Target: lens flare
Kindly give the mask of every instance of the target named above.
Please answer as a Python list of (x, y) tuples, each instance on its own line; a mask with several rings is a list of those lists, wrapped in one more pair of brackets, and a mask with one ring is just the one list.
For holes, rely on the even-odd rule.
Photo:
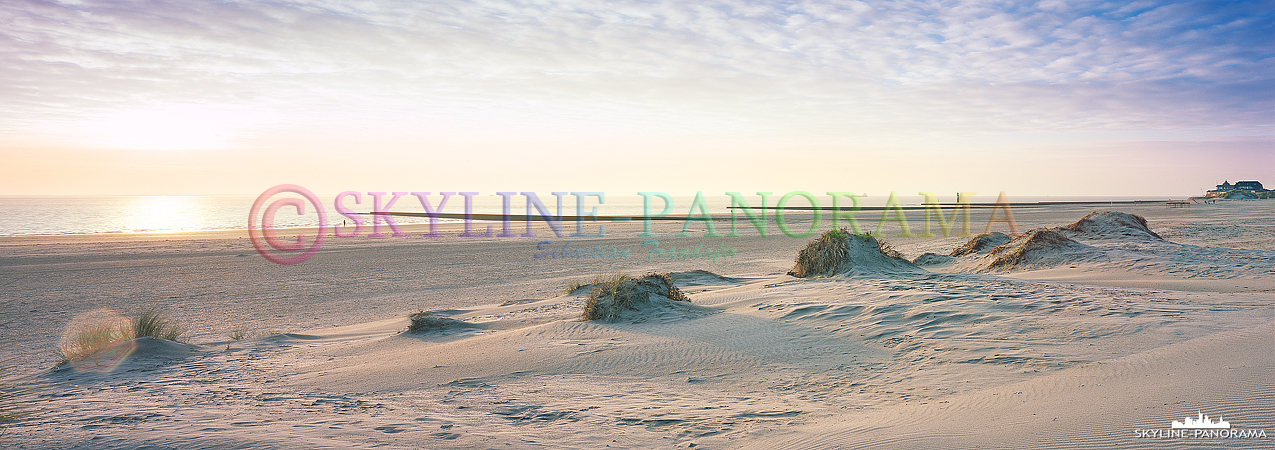
[(77, 316), (69, 324), (61, 342), (60, 351), (67, 363), (77, 371), (106, 373), (114, 370), (136, 350), (132, 321), (110, 310), (100, 309)]

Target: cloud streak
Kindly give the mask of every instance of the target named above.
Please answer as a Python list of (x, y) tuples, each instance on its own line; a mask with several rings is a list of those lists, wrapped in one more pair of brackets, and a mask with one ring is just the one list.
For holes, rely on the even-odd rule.
[(79, 124), (126, 110), (196, 104), (240, 112), (257, 126), (242, 126), (246, 141), (310, 132), (358, 133), (393, 132), (414, 140), (441, 136), (462, 141), (492, 131), (511, 130), (612, 135), (752, 136), (773, 141), (878, 145), (915, 140), (918, 134), (934, 138), (1072, 131), (1122, 139), (1197, 139), (1201, 136), (1271, 136), (1275, 90), (1274, 2), (1164, 2), (1046, 1), (1029, 4), (992, 1), (796, 1), (759, 3), (739, 1), (372, 1), (20, 1), (0, 5), (0, 135), (32, 142), (74, 135)]

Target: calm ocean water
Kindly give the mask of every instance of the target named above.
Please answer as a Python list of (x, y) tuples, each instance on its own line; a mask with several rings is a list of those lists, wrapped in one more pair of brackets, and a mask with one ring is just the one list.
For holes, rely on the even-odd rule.
[[(228, 230), (247, 229), (250, 210), (256, 196), (0, 196), (0, 236), (47, 235)], [(585, 211), (596, 206), (599, 215), (642, 215), (644, 198), (634, 195), (624, 196), (607, 196), (604, 204), (599, 205), (596, 197), (586, 198)], [(1109, 201), (1164, 200), (1168, 197), (1075, 197), (1053, 196), (1009, 197), (1013, 203), (1072, 201), (1104, 202)], [(311, 207), (308, 215), (297, 215), (292, 208), (284, 208), (276, 217), (276, 228), (316, 226), (319, 220)], [(500, 214), (502, 197), (491, 195), (474, 196), (473, 212), (477, 214)], [(391, 211), (420, 213), (426, 212), (414, 196), (403, 196)], [(725, 196), (705, 196), (711, 214), (727, 214), (730, 198)], [(672, 215), (688, 214), (694, 196), (674, 196)], [(339, 224), (345, 219), (337, 214), (333, 206), (334, 195), (321, 196), (329, 221)], [(442, 213), (464, 213), (464, 198), (458, 195), (450, 198)], [(355, 204), (348, 198), (344, 205), (357, 212), (372, 211), (371, 198), (365, 195), (361, 204)], [(886, 195), (864, 197), (863, 206), (883, 206), (887, 200)], [(511, 210), (512, 214), (525, 214), (525, 198), (514, 196)], [(575, 197), (564, 196), (563, 213), (570, 215), (576, 211)], [(924, 200), (919, 196), (899, 196), (902, 205), (919, 206)], [(428, 218), (396, 217), (400, 224), (428, 223)], [(552, 212), (556, 209), (555, 198), (548, 193), (541, 193), (541, 199)], [(996, 196), (975, 196), (974, 203), (995, 202)], [(808, 207), (802, 198), (793, 198), (787, 206)], [(820, 194), (816, 198), (826, 207), (831, 206), (830, 197)], [(938, 197), (941, 203), (955, 202), (955, 194)], [(663, 203), (655, 198), (652, 212), (659, 213)], [(768, 204), (773, 207), (783, 193), (769, 197)], [(745, 195), (756, 207), (761, 202), (756, 195)], [(435, 203), (442, 196), (435, 195), (429, 198)], [(442, 222), (456, 222), (456, 219), (441, 219)]]

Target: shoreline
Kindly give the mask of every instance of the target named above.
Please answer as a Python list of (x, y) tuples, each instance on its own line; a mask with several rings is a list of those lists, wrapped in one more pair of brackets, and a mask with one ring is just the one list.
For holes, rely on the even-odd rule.
[[(1147, 200), (1097, 200), (1012, 202), (1006, 203), (1012, 208), (1028, 210), (1063, 207), (1113, 207), (1158, 205), (1178, 200), (1167, 197), (1165, 199)], [(12, 238), (78, 236), (154, 235), (159, 237), (195, 235), (202, 233), (247, 233), (247, 228), (187, 230), (175, 231), (121, 231), (81, 232), (53, 234), (29, 234), (0, 236), (0, 239)], [(515, 223), (522, 223), (528, 216), (520, 214), (478, 213), (471, 214), (459, 213), (439, 213), (438, 217), (449, 222), (439, 222), (440, 226), (466, 223), (454, 221), (469, 219), (480, 225), (499, 224), (508, 219)], [(894, 209), (894, 207), (864, 205), (854, 209), (843, 206), (835, 209), (823, 206), (817, 208), (826, 215), (853, 211), (876, 213)], [(612, 224), (639, 223), (648, 218), (641, 215), (623, 215), (598, 215), (595, 220), (600, 224)], [(714, 222), (728, 221), (735, 210), (749, 209), (757, 211), (777, 211), (778, 206), (760, 206), (746, 207), (724, 206), (727, 210), (715, 212), (713, 216)], [(939, 208), (956, 208), (968, 205), (971, 210), (993, 209), (1004, 205), (993, 201), (964, 204), (949, 202), (937, 202)], [(678, 222), (688, 220), (699, 220), (696, 216), (681, 215), (651, 216), (650, 220), (658, 222)], [(900, 204), (897, 209), (907, 212), (923, 212), (933, 206), (922, 204)], [(419, 218), (430, 217), (426, 212), (395, 211), (383, 213), (392, 216)], [(594, 221), (594, 216), (585, 216), (563, 215), (563, 222)], [(785, 211), (807, 213), (816, 209), (810, 206), (784, 206)], [(1239, 202), (1251, 199), (1216, 199), (1220, 202)], [(533, 214), (532, 222), (543, 223), (543, 217)], [(315, 227), (277, 228), (282, 230), (311, 229)], [(364, 217), (379, 213), (361, 212)]]
[[(22, 240), (45, 241), (56, 238), (86, 242), (99, 238), (104, 241), (129, 240), (200, 239), (226, 239), (247, 238), (248, 228), (234, 229), (169, 231), (69, 233), (61, 234), (32, 234), (0, 236), (0, 245), (9, 240)], [(1045, 208), (1099, 207), (1103, 206), (1148, 207), (1165, 206), (1166, 200), (1130, 200), (1126, 201), (1056, 201), (1008, 203), (1010, 207), (1034, 211)], [(600, 216), (588, 216), (563, 215), (564, 230), (569, 222), (588, 221), (590, 226), (602, 225), (620, 227), (641, 224), (645, 217), (624, 215)], [(437, 223), (437, 227), (448, 233), (464, 232), (466, 213), (440, 213), (439, 217), (450, 221)], [(498, 230), (507, 217), (500, 214), (482, 214), (474, 213), (470, 219), (475, 227), (491, 226), (493, 230)], [(734, 221), (751, 225), (746, 217), (732, 219), (730, 209), (744, 209), (744, 207), (727, 207), (728, 211), (718, 212), (712, 215), (714, 224), (726, 223)], [(895, 209), (877, 206), (862, 206), (857, 209), (820, 207), (819, 211), (832, 212), (883, 212)], [(649, 217), (654, 222), (704, 222), (699, 216), (671, 215)], [(513, 225), (512, 229), (516, 232), (523, 230), (527, 215), (511, 214), (508, 218)], [(1205, 207), (1227, 206), (1232, 203), (1244, 204), (1252, 199), (1220, 199), (1217, 203), (1191, 205)], [(900, 205), (899, 209), (906, 212), (917, 213), (932, 209), (930, 205)], [(398, 224), (401, 229), (419, 232), (428, 227), (429, 223)], [(312, 236), (316, 226), (279, 228), (277, 230), (288, 232), (302, 231)], [(428, 213), (406, 212), (387, 212), (386, 215), (408, 217), (429, 217)], [(967, 204), (973, 209), (994, 209), (1002, 204), (985, 202)], [(539, 229), (548, 230), (547, 222), (540, 215), (533, 215), (531, 221)], [(806, 206), (784, 206), (784, 210), (810, 212), (816, 208)], [(939, 202), (938, 206), (942, 208), (954, 208), (965, 204)], [(756, 210), (776, 211), (776, 206), (750, 208)], [(774, 216), (770, 215), (767, 219), (769, 227), (775, 226)], [(861, 222), (873, 222), (868, 218), (859, 218)], [(365, 223), (364, 228), (371, 227), (370, 223)], [(923, 220), (908, 219), (919, 223)], [(359, 213), (370, 216), (375, 213)]]

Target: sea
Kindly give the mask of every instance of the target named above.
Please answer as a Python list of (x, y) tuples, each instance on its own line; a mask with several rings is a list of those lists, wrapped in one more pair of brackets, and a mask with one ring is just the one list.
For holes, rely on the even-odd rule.
[[(243, 230), (249, 227), (249, 216), (257, 196), (87, 196), (0, 196), (0, 236), (20, 236), (186, 232), (198, 231)], [(565, 196), (561, 197), (562, 214), (575, 215), (580, 203), (582, 213), (603, 216), (643, 216), (648, 207), (651, 216), (666, 212), (664, 199), (652, 195), (649, 208), (643, 196)], [(698, 206), (695, 196), (670, 196), (669, 216), (696, 216), (706, 212), (716, 217), (730, 216), (731, 198), (725, 195), (705, 195)], [(1110, 196), (1006, 196), (1015, 207), (1064, 203), (1107, 203), (1164, 202), (1171, 196), (1120, 197)], [(472, 205), (467, 208), (465, 197), (452, 195), (440, 211), (445, 214), (464, 214), (467, 209), (477, 215), (500, 215), (504, 210), (503, 197), (492, 194), (472, 196)], [(305, 214), (297, 214), (295, 207), (283, 207), (275, 216), (274, 228), (314, 227), (319, 223), (317, 208), (307, 205)], [(414, 214), (426, 213), (420, 201), (411, 195), (402, 196), (389, 208), (384, 207), (391, 195), (382, 197), (382, 210)], [(320, 196), (328, 223), (336, 225), (352, 220), (336, 211), (336, 195)], [(374, 210), (372, 197), (364, 194), (358, 203), (354, 197), (343, 198), (342, 205), (355, 213), (369, 213)], [(859, 199), (864, 210), (887, 206), (889, 195), (865, 195)], [(519, 194), (511, 197), (510, 213), (514, 215), (528, 214), (527, 199)], [(921, 196), (898, 196), (895, 201), (905, 208), (920, 208), (927, 200)], [(796, 210), (812, 207), (809, 198), (793, 193), (784, 206)], [(557, 215), (558, 201), (551, 193), (541, 193), (537, 196), (549, 214)], [(398, 224), (428, 223), (429, 217), (394, 216)], [(998, 196), (973, 196), (969, 201), (974, 204), (990, 205), (998, 201)], [(830, 208), (833, 200), (827, 195), (811, 195), (821, 208)], [(957, 201), (955, 193), (935, 198), (940, 204), (951, 205)], [(769, 195), (766, 206), (775, 207), (785, 194)], [(756, 195), (743, 195), (753, 208), (761, 205), (761, 198)], [(436, 193), (428, 198), (432, 207), (437, 209), (442, 196)], [(262, 209), (286, 195), (263, 199)], [(839, 207), (850, 207), (850, 198), (841, 198)], [(460, 222), (460, 218), (442, 218), (438, 222)], [(532, 207), (530, 214), (539, 215), (540, 211)]]

